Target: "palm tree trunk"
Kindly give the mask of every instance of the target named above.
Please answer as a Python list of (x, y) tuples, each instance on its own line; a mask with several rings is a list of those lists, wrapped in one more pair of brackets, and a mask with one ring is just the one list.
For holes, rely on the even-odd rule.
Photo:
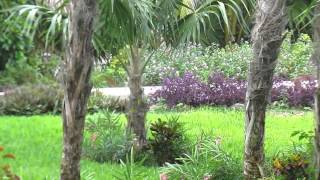
[(269, 101), (270, 92), (272, 87), (272, 81), (277, 58), (278, 56), (280, 47), (282, 43), (284, 30), (287, 23), (286, 10), (287, 9), (286, 0), (257, 0), (256, 19), (256, 23), (252, 32), (252, 37), (254, 58), (251, 62), (249, 71), (247, 92), (246, 97), (246, 110), (245, 133), (244, 171), (245, 179), (256, 179), (264, 176), (263, 170), (264, 154), (264, 142), (265, 120), (265, 114), (267, 105)]
[(131, 54), (130, 63), (128, 69), (128, 73), (129, 77), (128, 84), (130, 90), (130, 94), (127, 112), (127, 120), (128, 118), (127, 130), (129, 134), (133, 133), (136, 137), (135, 144), (137, 150), (141, 150), (145, 146), (147, 142), (146, 137), (146, 131), (145, 127), (146, 115), (148, 108), (147, 104), (143, 96), (142, 79), (143, 63), (141, 55), (141, 52), (138, 47), (132, 45), (131, 50)]
[(70, 17), (69, 28), (69, 43), (66, 52), (65, 67), (63, 77), (64, 92), (63, 115), (63, 152), (61, 166), (61, 180), (80, 180), (80, 168), (81, 148), (83, 140), (83, 134), (86, 111), (87, 100), (89, 98), (92, 86), (89, 82), (92, 67), (94, 59), (93, 54), (92, 40), (93, 28), (93, 22), (96, 11), (96, 0), (72, 0), (71, 8), (69, 16)]
[(314, 10), (315, 18), (313, 22), (313, 33), (314, 49), (314, 53), (312, 57), (312, 60), (316, 63), (317, 71), (317, 78), (318, 86), (315, 95), (315, 137), (314, 141), (315, 151), (315, 170), (316, 170), (315, 174), (316, 180), (320, 180), (320, 89), (319, 85), (320, 79), (320, 16), (319, 18), (320, 10), (320, 3), (318, 2)]

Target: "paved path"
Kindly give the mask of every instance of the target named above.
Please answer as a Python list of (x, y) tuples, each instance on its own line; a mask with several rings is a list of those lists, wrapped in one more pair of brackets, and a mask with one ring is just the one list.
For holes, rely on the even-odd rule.
[[(129, 96), (130, 92), (129, 88), (127, 87), (116, 87), (112, 88), (103, 88), (93, 89), (93, 91), (98, 91), (103, 93), (104, 95), (109, 96)], [(143, 87), (145, 96), (146, 95), (148, 95), (152, 94), (158, 90), (161, 89), (161, 86), (146, 86), (144, 87)]]
[[(116, 87), (112, 88), (101, 88), (93, 89), (93, 91), (99, 91), (103, 93), (104, 95), (109, 96), (121, 97), (125, 96), (129, 96), (130, 92), (129, 88), (127, 87)], [(146, 86), (142, 88), (144, 88), (144, 91), (145, 95), (149, 95), (155, 92), (160, 89), (161, 89), (161, 86)], [(4, 92), (0, 92), (0, 96), (4, 95)]]

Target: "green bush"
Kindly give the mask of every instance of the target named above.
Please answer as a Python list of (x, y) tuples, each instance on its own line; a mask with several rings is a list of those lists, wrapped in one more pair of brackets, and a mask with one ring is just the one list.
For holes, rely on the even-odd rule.
[(58, 85), (27, 85), (25, 86), (18, 87), (7, 92), (4, 96), (0, 96), (0, 114), (11, 115), (28, 115), (59, 112), (61, 111), (61, 106), (63, 94)]
[(169, 177), (171, 179), (183, 179), (187, 180), (202, 179), (218, 179), (220, 180), (241, 179), (242, 170), (240, 161), (236, 160), (227, 153), (223, 151), (220, 147), (220, 143), (218, 138), (215, 139), (211, 137), (207, 136), (202, 136), (196, 144), (191, 154), (186, 154), (181, 158), (179, 158), (180, 164), (173, 164), (167, 163), (163, 170)]
[(121, 159), (125, 159), (126, 155), (131, 150), (133, 140), (133, 136), (126, 135), (125, 129), (123, 127), (122, 123), (120, 122), (119, 115), (114, 113), (115, 112), (110, 112), (106, 110), (87, 117), (86, 122), (85, 133), (84, 146), (84, 156), (89, 158), (98, 162), (120, 162)]
[(163, 165), (166, 163), (173, 163), (177, 162), (176, 159), (186, 153), (187, 145), (187, 139), (185, 135), (185, 129), (182, 123), (178, 122), (179, 117), (173, 117), (168, 118), (166, 122), (159, 119), (155, 122), (151, 124), (150, 129), (152, 136), (149, 140), (149, 145), (151, 149), (153, 156), (156, 161), (158, 165)]

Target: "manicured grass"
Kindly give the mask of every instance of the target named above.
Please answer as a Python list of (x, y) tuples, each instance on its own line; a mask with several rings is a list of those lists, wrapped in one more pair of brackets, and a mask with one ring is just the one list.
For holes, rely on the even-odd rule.
[[(52, 179), (58, 179), (59, 173), (62, 144), (62, 134), (61, 130), (62, 126), (61, 119), (59, 116), (44, 115), (42, 116), (19, 117), (15, 116), (0, 116), (0, 144), (6, 148), (6, 152), (10, 152), (16, 154), (16, 159), (10, 162), (13, 166), (15, 172), (20, 175), (23, 179), (29, 180)], [(166, 116), (179, 115), (181, 121), (185, 123), (188, 135), (194, 140), (202, 131), (222, 138), (222, 147), (228, 152), (239, 159), (242, 159), (243, 154), (244, 128), (244, 116), (243, 112), (220, 108), (202, 108), (200, 109), (195, 109), (182, 112), (175, 112), (171, 111), (165, 112), (152, 112), (148, 114), (148, 120), (153, 121), (159, 118), (165, 119)], [(267, 158), (272, 156), (280, 150), (285, 148), (291, 144), (294, 139), (290, 137), (291, 133), (296, 130), (302, 130), (307, 131), (313, 129), (313, 113), (309, 112), (297, 113), (272, 111), (267, 114), (265, 146)], [(120, 166), (118, 165), (96, 163), (88, 160), (82, 160), (82, 169), (84, 172), (84, 177), (90, 173), (94, 173), (94, 179), (113, 179), (113, 174), (120, 170)], [(156, 168), (150, 168), (141, 167), (141, 169), (147, 171), (149, 175), (148, 179), (158, 179), (158, 173)], [(125, 121), (124, 116), (121, 117)]]

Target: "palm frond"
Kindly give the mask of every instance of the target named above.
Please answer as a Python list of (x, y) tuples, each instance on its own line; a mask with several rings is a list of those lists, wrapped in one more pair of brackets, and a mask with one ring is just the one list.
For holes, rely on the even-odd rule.
[(45, 47), (46, 49), (50, 44), (54, 46), (62, 46), (67, 39), (68, 17), (66, 13), (63, 9), (53, 9), (49, 7), (36, 5), (19, 5), (14, 7), (7, 10), (6, 11), (10, 12), (10, 16), (5, 21), (24, 19), (24, 24), (22, 32), (33, 39), (44, 39)]

